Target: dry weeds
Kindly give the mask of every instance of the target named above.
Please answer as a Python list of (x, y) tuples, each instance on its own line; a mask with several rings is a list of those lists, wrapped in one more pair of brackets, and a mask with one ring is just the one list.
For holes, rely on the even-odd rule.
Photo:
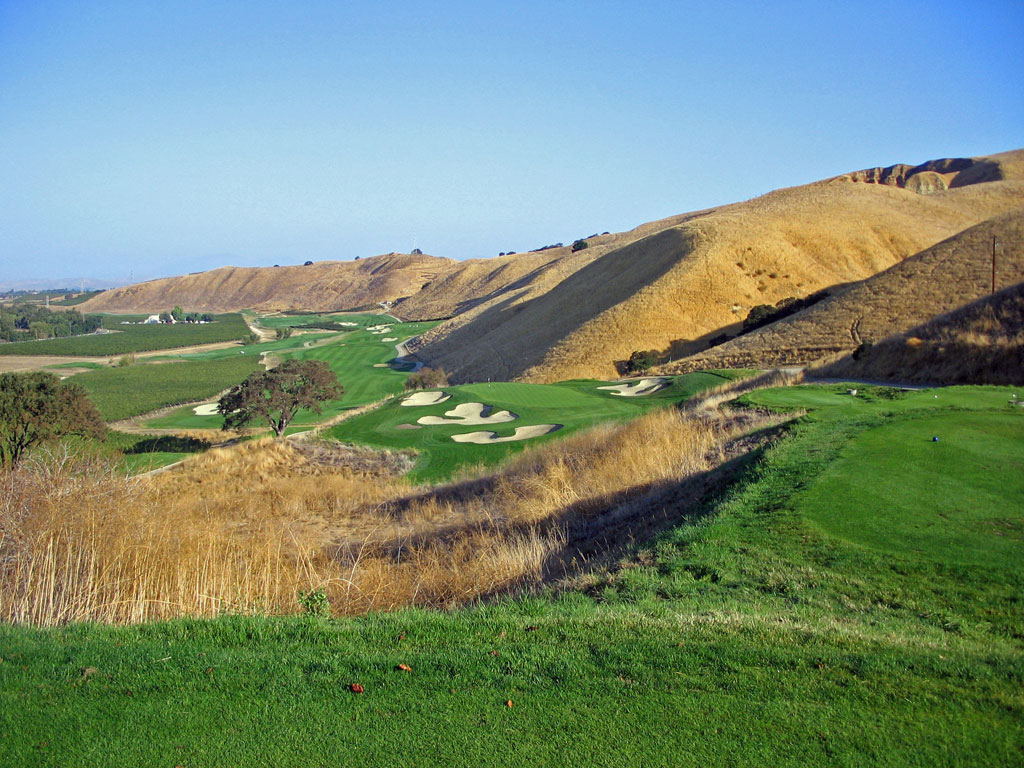
[(227, 612), (296, 613), (298, 590), (325, 589), (336, 615), (411, 605), (450, 606), (569, 574), (664, 522), (679, 519), (716, 480), (715, 469), (732, 457), (742, 436), (769, 424), (765, 419), (663, 411), (622, 426), (604, 426), (525, 453), (500, 472), (417, 492), (398, 476), (403, 458), (349, 460), (337, 453), (268, 440), (212, 450), (174, 471), (139, 480), (121, 476), (98, 460), (62, 455), (36, 460), (4, 476), (0, 506), (0, 618), (42, 625), (82, 620), (132, 622), (186, 615), (211, 616)]

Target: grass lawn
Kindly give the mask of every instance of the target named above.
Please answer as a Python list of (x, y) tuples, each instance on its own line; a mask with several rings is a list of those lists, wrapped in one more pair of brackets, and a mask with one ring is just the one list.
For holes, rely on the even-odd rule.
[[(676, 510), (678, 526), (570, 589), (449, 612), (407, 611), (342, 620), (230, 617), (123, 627), (76, 625), (47, 630), (0, 626), (0, 763), (7, 765), (201, 765), (205, 766), (412, 765), (702, 766), (911, 765), (1018, 766), (1024, 758), (1024, 542), (978, 523), (982, 515), (949, 515), (946, 537), (906, 537), (935, 503), (918, 485), (888, 483), (889, 495), (861, 496), (866, 484), (826, 493), (836, 478), (871, 475), (878, 465), (877, 445), (947, 425), (935, 449), (960, 451), (943, 469), (953, 483), (943, 493), (968, 503), (980, 490), (1002, 496), (983, 502), (1004, 517), (1022, 514), (1017, 481), (1003, 483), (1024, 453), (1021, 414), (1005, 405), (1009, 389), (978, 388), (939, 391), (951, 404), (935, 409), (930, 392), (903, 398), (829, 402), (790, 425), (783, 440), (737, 464), (734, 485), (696, 508)], [(861, 521), (882, 518), (894, 535), (851, 534), (826, 518), (830, 499)], [(803, 387), (797, 393), (755, 393), (748, 400), (802, 408), (824, 393)], [(987, 535), (1001, 550), (984, 560), (947, 544), (957, 533), (970, 541)], [(937, 455), (910, 447), (899, 459), (904, 474), (931, 471)], [(976, 452), (981, 434), (993, 436), (983, 459)]]
[[(0, 355), (39, 355), (106, 356), (238, 340), (247, 337), (250, 332), (240, 313), (214, 315), (215, 322), (204, 324), (140, 324), (149, 316), (145, 315), (103, 315), (103, 327), (114, 332), (43, 340), (0, 344)], [(125, 326), (124, 321), (133, 323)]]
[[(699, 372), (678, 377), (667, 387), (651, 395), (639, 397), (621, 397), (597, 388), (608, 383), (594, 380), (578, 380), (549, 385), (504, 382), (472, 384), (442, 388), (452, 396), (446, 402), (432, 406), (402, 406), (400, 397), (375, 410), (340, 423), (326, 432), (331, 438), (384, 448), (417, 450), (421, 458), (410, 477), (417, 480), (439, 480), (448, 478), (461, 467), (477, 464), (495, 464), (531, 445), (565, 436), (581, 428), (602, 422), (627, 420), (653, 408), (670, 406), (687, 399), (696, 392), (725, 383), (727, 373)], [(508, 410), (520, 417), (514, 421), (492, 425), (442, 425), (420, 426), (415, 423), (422, 416), (442, 416), (460, 403), (482, 402), (496, 410)], [(501, 436), (512, 435), (517, 427), (538, 424), (560, 424), (563, 428), (549, 435), (525, 441), (480, 445), (453, 442), (450, 435), (476, 431), (493, 431)], [(398, 427), (412, 424), (416, 429)]]
[[(296, 335), (284, 340), (246, 347), (247, 351), (272, 353), (282, 358), (323, 360), (328, 363), (345, 389), (342, 399), (326, 404), (321, 415), (303, 409), (296, 417), (290, 430), (303, 429), (356, 407), (375, 402), (402, 391), (408, 374), (385, 365), (396, 357), (396, 341), (382, 342), (383, 338), (408, 339), (432, 327), (437, 323), (398, 323), (379, 315), (347, 316), (361, 323), (361, 328), (343, 334), (323, 333)], [(190, 406), (146, 423), (149, 427), (190, 429), (201, 428), (219, 428), (223, 422), (221, 415), (197, 416)], [(392, 330), (381, 335), (362, 329), (385, 322), (392, 324)], [(306, 322), (309, 316), (268, 317), (262, 320)], [(203, 359), (215, 359), (224, 356), (224, 350), (187, 357)], [(330, 344), (316, 344), (331, 338)]]

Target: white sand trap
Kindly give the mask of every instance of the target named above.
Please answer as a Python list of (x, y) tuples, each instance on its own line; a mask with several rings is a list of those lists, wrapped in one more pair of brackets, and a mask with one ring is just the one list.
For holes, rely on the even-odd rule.
[(342, 321), (344, 322), (337, 322), (337, 325), (349, 327), (354, 327), (358, 325), (358, 323), (352, 322)]
[(544, 424), (540, 425), (525, 426), (516, 428), (513, 435), (505, 437), (500, 437), (494, 432), (482, 431), (453, 435), (451, 439), (456, 442), (463, 443), (490, 444), (525, 440), (548, 434), (560, 429), (563, 425), (555, 424)]
[(403, 399), (401, 406), (426, 406), (438, 404), (446, 401), (450, 399), (451, 395), (441, 391), (435, 391), (431, 392), (417, 392), (410, 395)]
[(398, 340), (397, 337), (384, 337), (386, 338), (382, 338), (382, 342), (394, 342)]
[(380, 363), (376, 364), (372, 364), (374, 365), (371, 367), (378, 368), (386, 368), (390, 366), (386, 363)]
[(435, 416), (425, 416), (418, 419), (418, 423), (426, 425), (470, 425), (504, 423), (518, 419), (517, 415), (506, 410), (499, 411), (483, 415), (491, 407), (481, 403), (475, 402), (461, 404), (445, 413), (446, 418)]
[(194, 414), (198, 416), (207, 416), (218, 415), (218, 403), (208, 403), (196, 406), (193, 409)]
[(614, 395), (632, 397), (649, 395), (667, 386), (669, 379), (665, 378), (646, 378), (636, 381), (615, 385), (601, 386), (596, 388), (602, 390), (609, 390)]

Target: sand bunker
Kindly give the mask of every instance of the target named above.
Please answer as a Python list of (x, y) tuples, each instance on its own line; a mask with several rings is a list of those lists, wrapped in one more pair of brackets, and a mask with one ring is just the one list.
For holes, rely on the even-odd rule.
[(544, 424), (531, 426), (517, 427), (513, 435), (500, 438), (495, 432), (481, 431), (454, 435), (450, 438), (455, 442), (464, 443), (489, 444), (526, 440), (548, 434), (560, 429), (563, 425), (555, 424)]
[(395, 429), (402, 430), (417, 430), (423, 428), (419, 426), (414, 424), (405, 423), (396, 425)]
[(387, 331), (391, 329), (391, 325), (387, 324), (381, 324), (383, 325), (378, 325), (367, 327), (367, 331), (379, 333)]
[(384, 337), (386, 338), (382, 338), (382, 342), (394, 342), (398, 340), (397, 337)]
[(645, 378), (636, 381), (615, 385), (601, 386), (596, 388), (602, 390), (609, 390), (614, 395), (632, 397), (648, 395), (658, 391), (668, 385), (669, 379), (665, 378)]
[(447, 401), (452, 395), (439, 391), (431, 392), (417, 392), (408, 396), (401, 401), (401, 406), (425, 406), (438, 404)]
[(353, 322), (341, 321), (343, 322), (338, 322), (335, 324), (342, 326), (350, 327), (354, 327), (358, 325), (358, 323)]
[(378, 368), (384, 368), (391, 367), (386, 363), (380, 363), (376, 364), (372, 364), (374, 365), (371, 367)]
[(445, 413), (446, 418), (435, 416), (426, 416), (419, 418), (417, 422), (424, 425), (467, 425), (505, 423), (517, 419), (517, 415), (506, 410), (499, 411), (484, 415), (486, 411), (490, 410), (490, 406), (476, 402), (461, 404)]
[(218, 403), (208, 403), (196, 406), (193, 409), (194, 414), (198, 416), (207, 416), (218, 415)]

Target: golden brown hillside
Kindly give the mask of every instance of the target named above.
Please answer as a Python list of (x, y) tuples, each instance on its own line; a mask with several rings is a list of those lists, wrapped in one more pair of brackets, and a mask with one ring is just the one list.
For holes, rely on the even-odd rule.
[(1018, 208), (968, 229), (913, 256), (798, 313), (660, 369), (666, 372), (679, 372), (711, 367), (754, 367), (805, 364), (835, 353), (853, 350), (863, 342), (875, 342), (910, 328), (992, 293), (991, 261), (993, 237), (997, 239), (996, 291), (1024, 280), (1024, 208)]
[(225, 267), (210, 271), (146, 282), (104, 292), (79, 307), (83, 311), (156, 313), (177, 305), (188, 311), (226, 312), (250, 308), (269, 311), (296, 309), (319, 311), (339, 310), (372, 305), (382, 301), (393, 301), (416, 292), (419, 288), (456, 264), (451, 260), (425, 255), (389, 254), (350, 262), (324, 261), (309, 265), (260, 268)]
[(947, 161), (960, 169), (950, 172), (949, 188), (922, 193), (898, 184), (862, 183), (855, 174), (779, 191), (745, 202), (655, 222), (611, 239), (551, 289), (535, 281), (496, 295), (426, 335), (418, 353), (460, 379), (515, 378), (542, 381), (616, 375), (615, 361), (627, 359), (633, 350), (672, 348), (678, 356), (706, 347), (706, 339), (727, 330), (735, 331), (752, 306), (808, 294), (831, 285), (862, 280), (970, 226), (1024, 204), (1023, 150), (974, 160)]
[(644, 224), (630, 231), (589, 238), (589, 248), (573, 253), (570, 247), (459, 262), (441, 258), (393, 254), (352, 262), (323, 262), (303, 267), (227, 268), (111, 290), (82, 305), (82, 310), (156, 312), (177, 305), (199, 311), (307, 309), (321, 311), (372, 306), (381, 301), (396, 301), (393, 313), (405, 319), (449, 318), (413, 346), (428, 363), (446, 368), (457, 380), (517, 378), (546, 381), (585, 376), (614, 377), (616, 362), (641, 349), (671, 349), (675, 358), (705, 349), (708, 339), (725, 331), (734, 333), (752, 306), (805, 295), (829, 286), (863, 280), (968, 227), (1024, 204), (1024, 149), (999, 155), (870, 169), (771, 193), (746, 202), (684, 214)]
[(814, 376), (950, 384), (979, 384), (1024, 385), (1024, 283), (1018, 283), (910, 330), (887, 338), (854, 356), (848, 353), (838, 360), (813, 370)]

